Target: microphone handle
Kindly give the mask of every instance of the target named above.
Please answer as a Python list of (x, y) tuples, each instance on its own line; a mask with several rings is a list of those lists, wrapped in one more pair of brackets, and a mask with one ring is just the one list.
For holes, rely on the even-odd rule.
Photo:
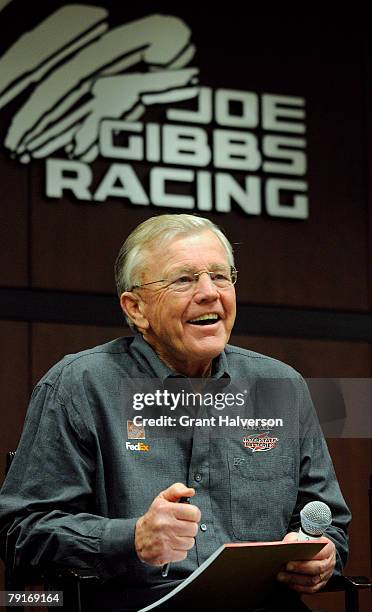
[(322, 538), (323, 534), (315, 535), (310, 535), (305, 532), (300, 528), (298, 532), (298, 541), (316, 541)]

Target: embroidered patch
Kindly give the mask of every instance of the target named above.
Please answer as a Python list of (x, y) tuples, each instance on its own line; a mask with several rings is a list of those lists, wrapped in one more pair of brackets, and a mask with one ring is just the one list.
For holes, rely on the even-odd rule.
[(128, 439), (141, 439), (141, 440), (145, 439), (145, 429), (143, 426), (135, 425), (132, 420), (127, 420), (127, 429)]
[(250, 436), (243, 436), (243, 442), (244, 448), (252, 450), (252, 452), (263, 452), (271, 450), (277, 446), (279, 439), (275, 437), (270, 437), (267, 432), (259, 434)]

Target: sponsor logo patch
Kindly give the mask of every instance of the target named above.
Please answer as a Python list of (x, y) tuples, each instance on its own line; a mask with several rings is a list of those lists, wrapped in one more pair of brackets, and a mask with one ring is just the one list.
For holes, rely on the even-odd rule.
[(271, 450), (277, 446), (279, 439), (275, 437), (270, 437), (267, 432), (259, 434), (248, 436), (243, 436), (243, 442), (244, 448), (252, 450), (252, 452), (265, 452)]
[(127, 420), (127, 429), (128, 439), (137, 439), (141, 440), (145, 439), (145, 429), (143, 426), (139, 425), (135, 425), (133, 421), (131, 420)]
[(130, 451), (141, 452), (148, 452), (150, 449), (150, 445), (142, 442), (139, 442), (135, 444), (128, 442), (126, 442), (126, 449)]

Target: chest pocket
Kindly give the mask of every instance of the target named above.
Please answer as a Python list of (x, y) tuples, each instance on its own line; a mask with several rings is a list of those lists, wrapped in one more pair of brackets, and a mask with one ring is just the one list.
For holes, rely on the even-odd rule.
[(261, 453), (243, 454), (233, 450), (229, 455), (229, 468), (232, 530), (235, 537), (240, 540), (255, 541), (264, 541), (281, 540), (285, 534), (296, 502), (297, 494), (296, 480), (294, 472), (294, 461), (292, 457), (271, 453)]

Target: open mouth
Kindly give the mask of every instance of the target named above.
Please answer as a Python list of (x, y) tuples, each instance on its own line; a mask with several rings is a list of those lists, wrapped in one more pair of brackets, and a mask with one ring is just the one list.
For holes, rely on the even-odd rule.
[(202, 326), (211, 325), (219, 321), (220, 319), (219, 315), (212, 313), (207, 313), (209, 314), (201, 315), (201, 316), (194, 319), (188, 321), (188, 323), (195, 325)]

